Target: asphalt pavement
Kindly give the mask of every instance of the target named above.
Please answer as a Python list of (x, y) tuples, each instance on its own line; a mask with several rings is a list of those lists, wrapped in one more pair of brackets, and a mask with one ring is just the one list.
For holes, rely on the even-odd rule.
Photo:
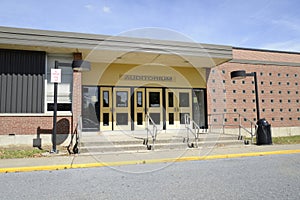
[(58, 154), (46, 154), (45, 156), (36, 158), (12, 159), (4, 159), (0, 160), (0, 173), (34, 171), (49, 170), (59, 170), (76, 168), (102, 167), (107, 166), (112, 167), (126, 165), (134, 165), (152, 163), (170, 163), (188, 161), (220, 159), (244, 157), (263, 156), (282, 154), (293, 154), (300, 153), (300, 144), (295, 144), (291, 145), (265, 145), (257, 146), (259, 145), (231, 146), (224, 146), (202, 147), (193, 149), (171, 150), (166, 150), (156, 151), (148, 150), (135, 152), (91, 154), (85, 155), (69, 155), (63, 152)]

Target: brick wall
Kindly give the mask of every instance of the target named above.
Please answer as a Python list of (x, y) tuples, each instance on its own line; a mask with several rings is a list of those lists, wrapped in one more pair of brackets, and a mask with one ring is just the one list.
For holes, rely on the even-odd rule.
[(81, 76), (81, 72), (75, 72), (74, 70), (73, 75), (73, 90), (72, 107), (73, 119), (73, 123), (74, 131), (78, 122), (78, 119), (81, 114), (82, 106), (82, 96), (81, 98), (82, 92), (82, 87)]
[[(23, 117), (17, 116), (1, 116), (0, 125), (0, 135), (7, 135), (11, 134), (22, 135), (33, 135), (39, 133), (38, 128), (42, 129), (40, 134), (51, 134), (52, 129), (53, 125), (53, 117), (51, 116), (21, 116)], [(72, 121), (72, 117), (70, 116), (62, 117), (64, 116), (61, 116), (57, 117), (57, 134), (67, 134), (71, 133), (72, 129), (71, 127)]]
[[(239, 113), (251, 120), (256, 121), (256, 108), (254, 88), (254, 81), (253, 77), (246, 77), (245, 79), (233, 81), (230, 78), (230, 72), (237, 70), (245, 70), (248, 72), (256, 72), (257, 74), (259, 95), (260, 117), (265, 118), (271, 123), (273, 127), (291, 127), (300, 126), (300, 76), (300, 67), (294, 67), (299, 66), (300, 60), (300, 54), (292, 54), (280, 52), (265, 52), (237, 49), (233, 49), (233, 58), (240, 59), (283, 62), (296, 63), (295, 66), (283, 66), (267, 64), (257, 64), (225, 63), (213, 69), (211, 69), (207, 83), (208, 87), (208, 111), (210, 114), (223, 113)], [(226, 121), (227, 124), (235, 123), (237, 119), (228, 115)]]

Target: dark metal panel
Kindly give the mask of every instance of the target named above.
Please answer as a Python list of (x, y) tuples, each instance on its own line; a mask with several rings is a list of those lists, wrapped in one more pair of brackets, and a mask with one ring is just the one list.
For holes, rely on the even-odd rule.
[(33, 86), (32, 88), (33, 83), (31, 82), (33, 82), (33, 78), (32, 75), (28, 75), (28, 83), (27, 87), (28, 85), (27, 89), (28, 87), (27, 94), (27, 112), (31, 112), (32, 110), (32, 99), (33, 97), (32, 98), (33, 93), (32, 90)]
[(1, 74), (1, 79), (0, 81), (1, 85), (0, 100), (0, 113), (5, 113), (6, 103), (6, 90), (7, 80), (7, 76), (5, 74)]
[(19, 104), (22, 104), (22, 108), (21, 112), (23, 113), (30, 112), (27, 109), (27, 105), (28, 101), (27, 96), (28, 98), (28, 77), (27, 75), (23, 75), (22, 91), (22, 96), (21, 101), (23, 101)]
[(31, 112), (34, 113), (38, 112), (37, 111), (37, 93), (38, 95), (37, 88), (37, 77), (38, 76), (34, 75), (32, 77), (33, 81), (32, 79), (32, 108)]
[(6, 94), (6, 98), (5, 111), (6, 113), (10, 113), (11, 111), (11, 99), (12, 93), (11, 95), (12, 91), (12, 75), (7, 75), (6, 90), (7, 88)]
[(37, 96), (36, 94), (37, 98), (37, 112), (40, 113), (43, 111), (43, 105), (42, 103), (44, 94), (43, 96), (43, 75), (37, 75)]
[(11, 89), (12, 87), (11, 94), (11, 111), (9, 112), (13, 113), (16, 113), (17, 111), (16, 107), (17, 105), (17, 75), (13, 74), (12, 76), (12, 80)]
[(13, 73), (18, 74), (44, 74), (45, 72), (45, 52), (36, 51), (32, 51), (14, 50), (0, 49), (0, 73), (11, 74)]
[(23, 89), (22, 91), (23, 76), (21, 75), (17, 75), (17, 99), (16, 112), (18, 113), (22, 113), (22, 97)]

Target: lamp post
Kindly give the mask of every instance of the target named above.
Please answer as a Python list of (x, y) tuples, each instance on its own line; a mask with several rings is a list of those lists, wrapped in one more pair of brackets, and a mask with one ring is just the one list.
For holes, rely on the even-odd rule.
[(61, 63), (57, 61), (55, 61), (55, 64), (53, 74), (51, 69), (51, 82), (54, 83), (54, 96), (53, 115), (53, 120), (52, 139), (52, 148), (51, 153), (58, 153), (56, 148), (57, 144), (56, 146), (57, 140), (56, 142), (57, 124), (57, 91), (58, 83), (62, 82), (61, 81), (61, 71), (54, 71), (60, 68), (58, 67), (72, 67), (74, 71), (89, 71), (91, 68), (90, 63), (87, 61), (79, 60), (75, 60), (71, 63)]
[(236, 71), (232, 71), (231, 74), (231, 79), (234, 80), (243, 79), (247, 77), (248, 76), (252, 76), (254, 77), (255, 89), (255, 96), (257, 116), (257, 120), (261, 119), (260, 118), (259, 100), (258, 95), (258, 90), (257, 77), (256, 72), (246, 73), (246, 71), (244, 70), (240, 70)]

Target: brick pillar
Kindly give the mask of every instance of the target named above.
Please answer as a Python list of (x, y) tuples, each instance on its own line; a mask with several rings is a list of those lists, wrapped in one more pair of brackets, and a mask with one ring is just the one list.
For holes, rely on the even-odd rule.
[[(75, 71), (73, 71), (73, 89), (72, 106), (73, 124), (73, 131), (74, 131), (78, 122), (79, 116), (81, 115), (82, 111), (82, 81), (81, 72)], [(73, 56), (74, 60), (81, 60), (82, 58), (82, 54), (80, 53), (74, 53)]]

